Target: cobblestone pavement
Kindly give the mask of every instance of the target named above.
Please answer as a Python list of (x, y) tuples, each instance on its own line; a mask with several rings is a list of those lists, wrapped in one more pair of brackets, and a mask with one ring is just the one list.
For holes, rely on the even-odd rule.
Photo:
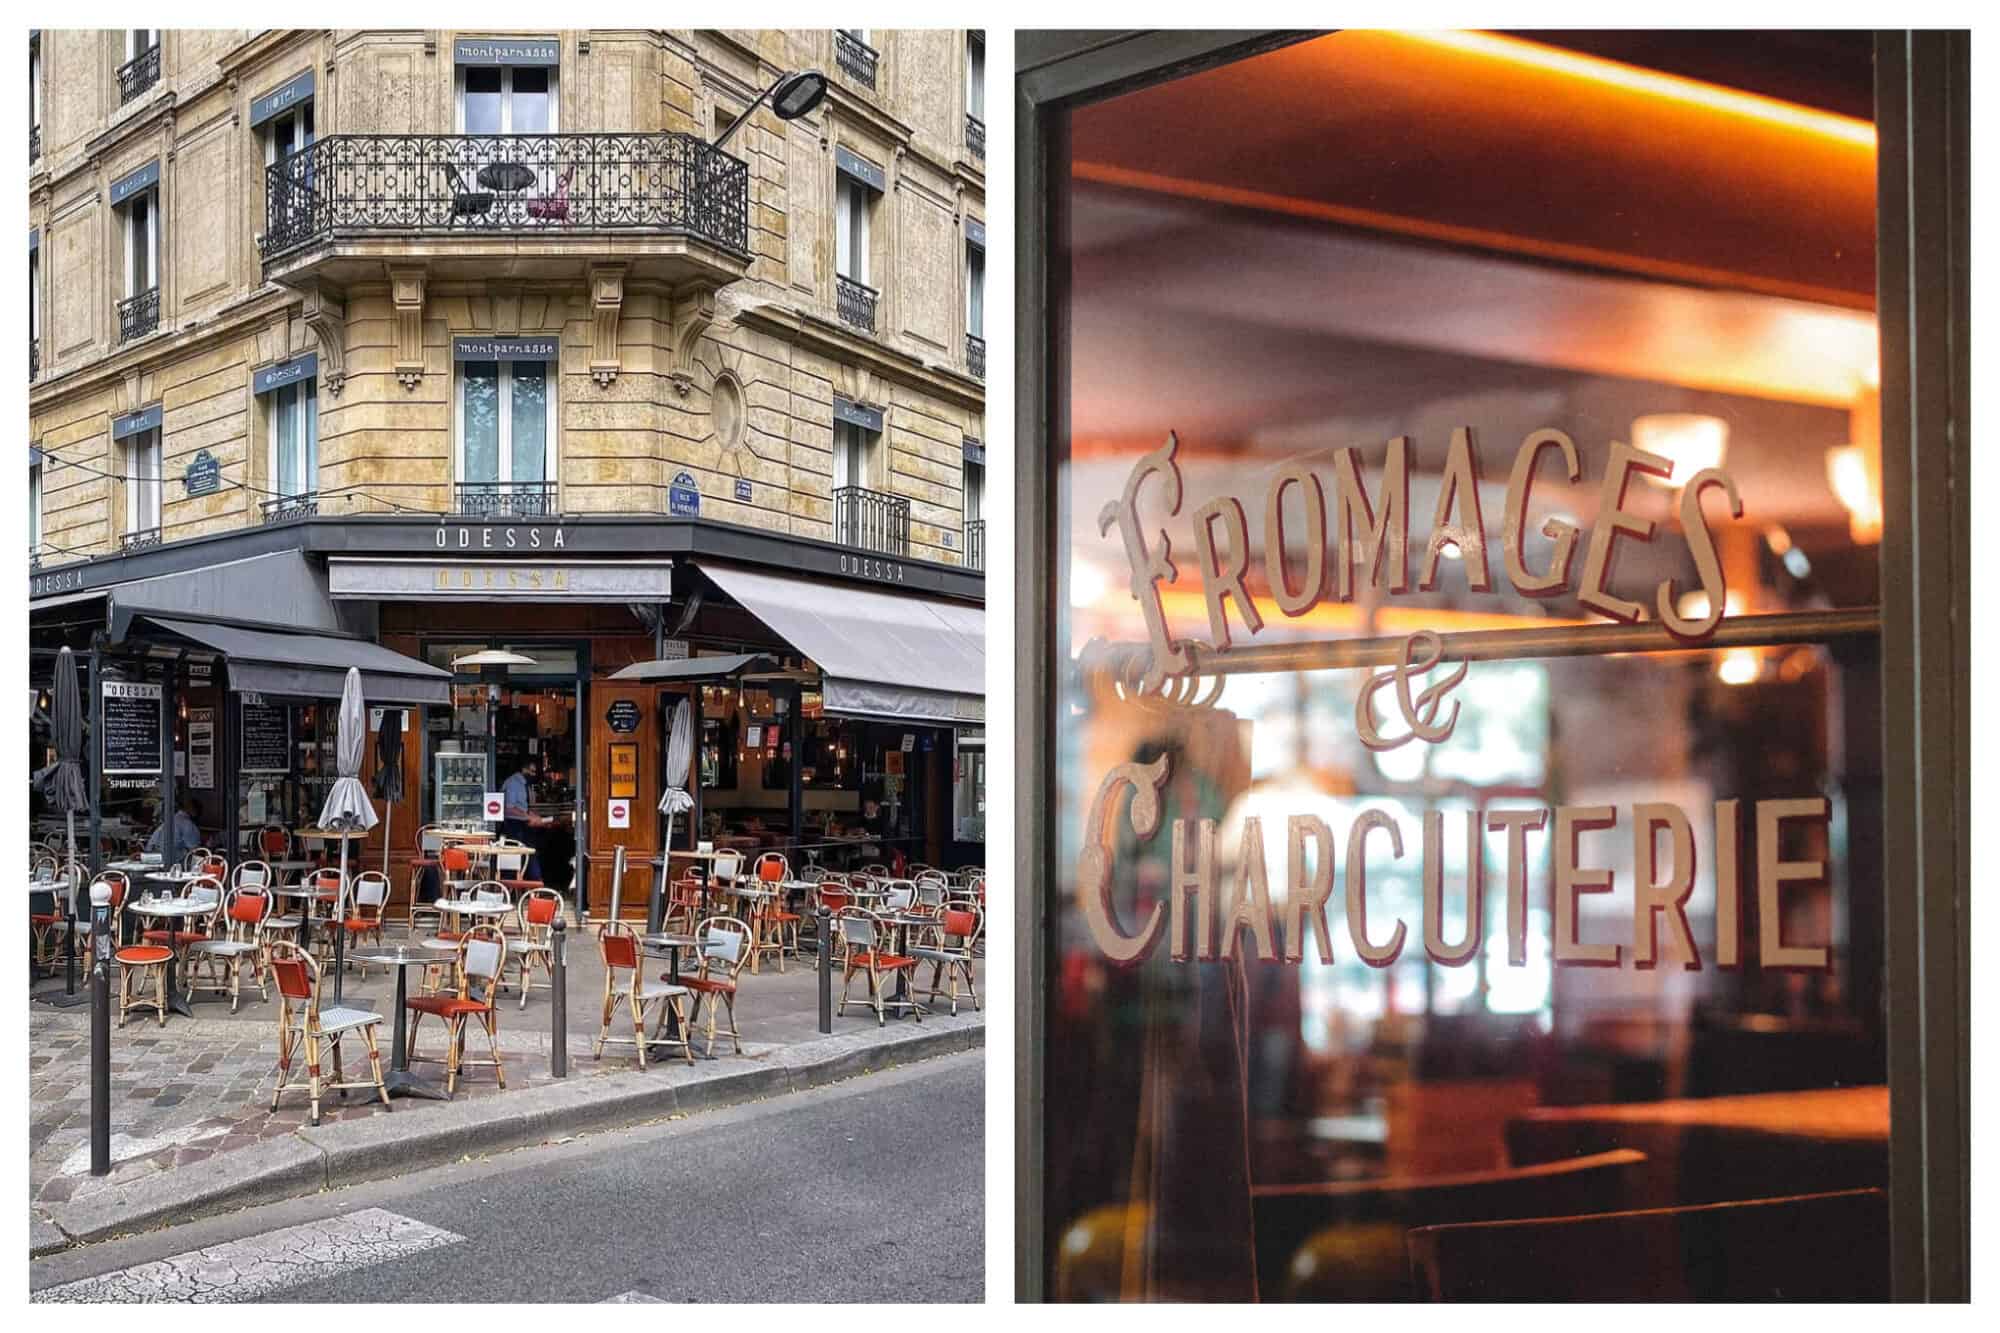
[[(277, 1000), (260, 1001), (252, 987), (233, 1016), (224, 1000), (198, 999), (193, 1019), (174, 1014), (162, 1027), (150, 1013), (136, 1015), (112, 1033), (112, 1173), (100, 1179), (89, 1176), (89, 1009), (30, 1004), (30, 1204), (49, 1204), (291, 1133), (309, 1123), (309, 1098), (296, 1080), (274, 1110)], [(745, 1054), (736, 1057), (725, 1034), (716, 1045), (717, 1061), (758, 1061), (780, 1046), (818, 1038), (816, 974), (810, 956), (790, 963), (788, 973), (743, 974), (737, 1004)], [(603, 981), (595, 950), (572, 942), (568, 991), (569, 1075), (573, 1078), (635, 1070), (630, 1046), (607, 1046), (602, 1061), (590, 1055), (599, 1025)], [(517, 991), (501, 996), (499, 1034), (509, 1092), (549, 1083), (552, 997), (538, 989), (522, 1011)], [(383, 1014), (379, 1035), (385, 1069), (389, 1064), (395, 985), (378, 971), (366, 979), (348, 978), (343, 1003)], [(444, 1067), (420, 1057), (443, 1055), (443, 1025), (427, 1017), (418, 1029), (413, 1072), (443, 1088)], [(323, 1122), (384, 1113), (371, 1091), (322, 1095)], [(461, 1077), (456, 1099), (503, 1097), (490, 1069), (471, 1069)], [(366, 1077), (366, 1046), (351, 1036), (342, 1049), (347, 1077)], [(873, 1024), (873, 1015), (851, 1003), (834, 1028), (836, 1035)], [(421, 1113), (438, 1103), (398, 1098), (394, 1114)], [(484, 1037), (468, 1033), (468, 1055), (484, 1054)], [(62, 990), (58, 978), (37, 983), (36, 994)], [(621, 1008), (611, 1032), (630, 1032)], [(697, 1028), (696, 1056), (703, 1059), (704, 1035)], [(947, 1011), (924, 1020), (952, 1022)]]

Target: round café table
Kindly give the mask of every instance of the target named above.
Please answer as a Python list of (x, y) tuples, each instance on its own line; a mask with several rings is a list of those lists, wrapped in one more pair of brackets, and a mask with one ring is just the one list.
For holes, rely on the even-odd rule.
[[(936, 917), (907, 913), (881, 914), (880, 919), (895, 928), (895, 941), (892, 949), (898, 956), (909, 956), (909, 933), (912, 928), (935, 924)], [(927, 1008), (914, 1000), (909, 994), (908, 979), (913, 969), (897, 968), (895, 990), (885, 1003), (893, 1004), (920, 1015), (929, 1012)]]
[(415, 1077), (409, 1070), (407, 1020), (407, 977), (409, 968), (433, 965), (438, 960), (423, 950), (411, 950), (402, 944), (392, 949), (386, 947), (359, 950), (346, 954), (347, 960), (390, 967), (396, 974), (395, 1006), (392, 1035), (392, 1067), (384, 1080), (384, 1087), (391, 1097), (403, 1096), (431, 1100), (448, 1100), (448, 1094)]
[(475, 176), (479, 184), (491, 190), (508, 193), (517, 193), (530, 187), (536, 181), (535, 173), (524, 164), (509, 162), (497, 162), (481, 167)]
[[(127, 902), (126, 910), (148, 918), (168, 921), (171, 929), (176, 929), (179, 922), (198, 916), (207, 916), (214, 912), (216, 904), (212, 902), (178, 898), (149, 900), (142, 898)], [(178, 944), (170, 944), (166, 970), (167, 1003), (169, 1011), (190, 1017), (194, 1015), (178, 984), (178, 965), (182, 950)]]
[(300, 901), (299, 947), (302, 952), (310, 952), (310, 927), (313, 920), (312, 907), (316, 902), (333, 900), (335, 894), (324, 893), (316, 887), (300, 885), (272, 890), (277, 897), (296, 899)]

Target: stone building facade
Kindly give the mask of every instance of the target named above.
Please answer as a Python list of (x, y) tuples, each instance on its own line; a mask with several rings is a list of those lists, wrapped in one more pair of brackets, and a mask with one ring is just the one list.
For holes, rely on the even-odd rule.
[[(983, 38), (967, 31), (43, 31), (31, 33), (31, 535), (40, 569), (309, 516), (683, 514), (949, 565), (979, 565), (983, 445)], [(763, 104), (719, 151), (708, 146), (782, 73), (823, 70), (830, 90), (815, 110), (787, 122)]]

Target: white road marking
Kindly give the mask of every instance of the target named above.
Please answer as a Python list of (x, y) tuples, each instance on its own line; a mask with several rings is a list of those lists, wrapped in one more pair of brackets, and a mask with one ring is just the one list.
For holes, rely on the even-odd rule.
[(641, 1291), (633, 1290), (609, 1298), (599, 1303), (668, 1303), (662, 1298)]
[[(180, 1146), (225, 1134), (227, 1128), (203, 1128), (194, 1124), (165, 1131), (156, 1136), (136, 1137), (115, 1133), (110, 1138), (110, 1157), (114, 1165), (170, 1147)], [(90, 1145), (85, 1141), (64, 1159), (58, 1171), (64, 1175), (80, 1175), (86, 1172), (90, 1164)]]
[(287, 1227), (31, 1293), (35, 1303), (222, 1303), (247, 1301), (289, 1288), (434, 1248), (462, 1242), (465, 1237), (376, 1207), (341, 1216)]

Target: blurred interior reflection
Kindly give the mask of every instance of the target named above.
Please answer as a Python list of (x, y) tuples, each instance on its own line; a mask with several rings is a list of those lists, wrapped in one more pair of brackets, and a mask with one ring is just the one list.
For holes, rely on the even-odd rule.
[[(1386, 825), (1366, 864), (1369, 931), (1404, 922), (1412, 940), (1392, 966), (1368, 966), (1350, 946), (1340, 869), (1328, 908), (1333, 960), (1112, 963), (1083, 928), (1070, 879), (1052, 886), (1045, 1205), (1057, 1299), (1408, 1299), (1437, 1294), (1742, 1296), (1836, 1255), (1861, 1296), (1886, 1293), (1881, 1195), (1810, 1196), (1886, 1184), (1878, 650), (1871, 634), (1815, 641), (1671, 652), (1577, 651), (1471, 663), (1450, 740), (1373, 752), (1356, 737), (1355, 705), (1370, 668), (1226, 674), (1210, 708), (1166, 708), (1072, 669), (1058, 711), (1057, 867), (1073, 875), (1101, 778), (1118, 764), (1172, 757), (1158, 837), (1116, 827), (1111, 894), (1128, 923), (1172, 897), (1168, 820), (1214, 819), (1220, 882), (1236, 883), (1248, 819), (1258, 821), (1274, 913), (1285, 915), (1288, 817), (1317, 815), (1342, 850), (1365, 811)], [(1283, 613), (1267, 571), (1305, 568), (1303, 501), (1294, 487), (1281, 531), (1251, 514), (1247, 586), (1263, 625), (1237, 645), (1607, 622), (1575, 596), (1525, 597), (1500, 574), (1508, 471), (1524, 438), (1553, 427), (1576, 441), (1581, 479), (1550, 465), (1536, 484), (1524, 555), (1539, 570), (1556, 555), (1544, 518), (1590, 529), (1613, 441), (1672, 458), (1676, 477), (1719, 465), (1739, 488), (1743, 519), (1710, 518), (1728, 587), (1726, 618), (1875, 606), (1881, 522), (1873, 301), (1874, 148), (1866, 35), (1650, 33), (1408, 36), (1350, 32), (1316, 39), (1075, 111), (1057, 223), (1059, 464), (1058, 631), (1071, 652), (1147, 640), (1117, 530), (1100, 521), (1139, 458), (1176, 431), (1185, 496), (1174, 516), (1152, 495), (1143, 517), (1172, 536), (1177, 577), (1161, 600), (1177, 636), (1212, 637), (1189, 516), (1218, 495), (1260, 504), (1279, 470), (1356, 446), (1372, 491), (1394, 436), (1408, 440), (1411, 585)], [(1528, 835), (1525, 957), (1507, 958), (1507, 838), (1482, 817), (1497, 808), (1612, 806), (1622, 821), (1581, 843), (1614, 888), (1578, 897), (1578, 939), (1631, 944), (1637, 875), (1631, 808), (1668, 802), (1690, 815), (1697, 855), (1686, 917), (1702, 966), (1556, 966), (1549, 826)], [(1826, 818), (1786, 828), (1772, 856), (1826, 865), (1822, 881), (1788, 888), (1776, 917), (1742, 914), (1742, 967), (1717, 967), (1717, 801), (1825, 797)], [(1472, 428), (1491, 587), (1475, 592), (1466, 551), (1449, 546), (1433, 589), (1416, 586), (1452, 432)], [(1674, 485), (1638, 481), (1626, 501), (1658, 534), (1620, 547), (1614, 587), (1643, 604), (1663, 578), (1700, 590)], [(1444, 939), (1482, 941), (1458, 967), (1425, 956), (1425, 817), (1440, 816)], [(1617, 1291), (1538, 1219), (1592, 1217), (1591, 1246), (1649, 1256)], [(1760, 967), (1758, 934), (1774, 925), (1783, 941), (1826, 946), (1825, 970)], [(1626, 1220), (1631, 1211), (1724, 1203), (1742, 1208)], [(1748, 886), (1759, 856), (1747, 824), (1735, 856)], [(1721, 1272), (1712, 1256), (1728, 1247), (1765, 1273)], [(1466, 885), (1475, 871), (1485, 889), (1479, 922), (1468, 922)]]

